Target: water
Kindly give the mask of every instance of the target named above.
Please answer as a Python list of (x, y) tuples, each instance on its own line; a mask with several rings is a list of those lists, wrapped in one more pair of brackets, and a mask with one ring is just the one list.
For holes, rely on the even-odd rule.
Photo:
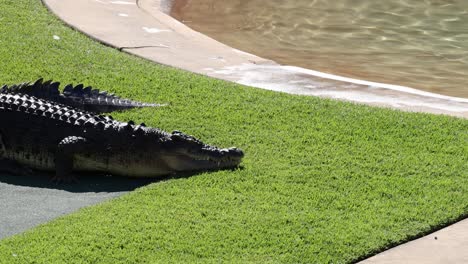
[(293, 65), (338, 75), (377, 82), (402, 85), (441, 94), (468, 98), (467, 72), (468, 73), (468, 0), (388, 0), (382, 1), (360, 0), (234, 0), (227, 1), (207, 0), (176, 0), (170, 14), (192, 28), (231, 46), (284, 64)]

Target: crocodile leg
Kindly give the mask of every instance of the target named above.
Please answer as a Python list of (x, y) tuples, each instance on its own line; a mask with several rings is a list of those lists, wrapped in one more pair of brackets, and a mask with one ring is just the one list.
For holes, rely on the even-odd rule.
[(53, 181), (62, 182), (76, 182), (77, 180), (72, 174), (73, 167), (73, 163), (74, 155), (78, 153), (82, 152), (89, 146), (88, 142), (85, 138), (81, 137), (70, 136), (65, 138), (59, 143), (55, 156), (56, 175), (52, 179)]

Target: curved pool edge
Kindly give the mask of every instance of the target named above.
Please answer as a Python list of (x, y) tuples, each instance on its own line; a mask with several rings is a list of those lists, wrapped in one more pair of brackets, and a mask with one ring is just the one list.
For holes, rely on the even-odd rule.
[(377, 106), (389, 107), (407, 111), (427, 112), (468, 118), (468, 99), (447, 96), (425, 92), (407, 87), (376, 83), (325, 74), (311, 70), (287, 65), (280, 65), (272, 61), (230, 47), (191, 29), (182, 23), (164, 13), (170, 6), (168, 0), (42, 0), (50, 10), (70, 26), (105, 44), (158, 63), (221, 79), (259, 88), (295, 94), (318, 96), (362, 103)]

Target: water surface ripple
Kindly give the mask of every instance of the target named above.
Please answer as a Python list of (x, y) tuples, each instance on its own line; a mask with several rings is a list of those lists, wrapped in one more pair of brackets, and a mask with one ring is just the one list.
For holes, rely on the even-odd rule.
[(282, 64), (293, 65), (347, 77), (385, 83), (402, 85), (445, 95), (468, 98), (467, 76), (468, 66), (468, 1), (460, 0), (391, 0), (381, 1), (359, 0), (297, 0), (293, 1), (281, 0), (233, 0), (227, 1), (205, 0), (176, 0), (170, 14), (192, 28), (231, 46), (278, 62)]

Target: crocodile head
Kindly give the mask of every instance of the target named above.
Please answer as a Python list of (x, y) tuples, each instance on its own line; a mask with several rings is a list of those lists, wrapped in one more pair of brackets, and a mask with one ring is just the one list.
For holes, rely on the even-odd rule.
[(220, 148), (213, 146), (207, 145), (193, 137), (182, 133), (178, 131), (174, 131), (170, 136), (170, 140), (166, 142), (162, 152), (162, 156), (167, 165), (175, 171), (211, 170), (216, 169), (230, 168), (238, 166), (244, 154), (240, 149), (232, 147), (233, 148)]
[(143, 128), (144, 132), (140, 140), (136, 139), (132, 147), (123, 155), (117, 155), (109, 158), (109, 168), (110, 172), (117, 174), (135, 177), (151, 177), (171, 174), (179, 172), (211, 170), (233, 168), (239, 165), (244, 154), (239, 148), (220, 148), (208, 145), (189, 135), (184, 134), (178, 131), (167, 133), (151, 128)]

